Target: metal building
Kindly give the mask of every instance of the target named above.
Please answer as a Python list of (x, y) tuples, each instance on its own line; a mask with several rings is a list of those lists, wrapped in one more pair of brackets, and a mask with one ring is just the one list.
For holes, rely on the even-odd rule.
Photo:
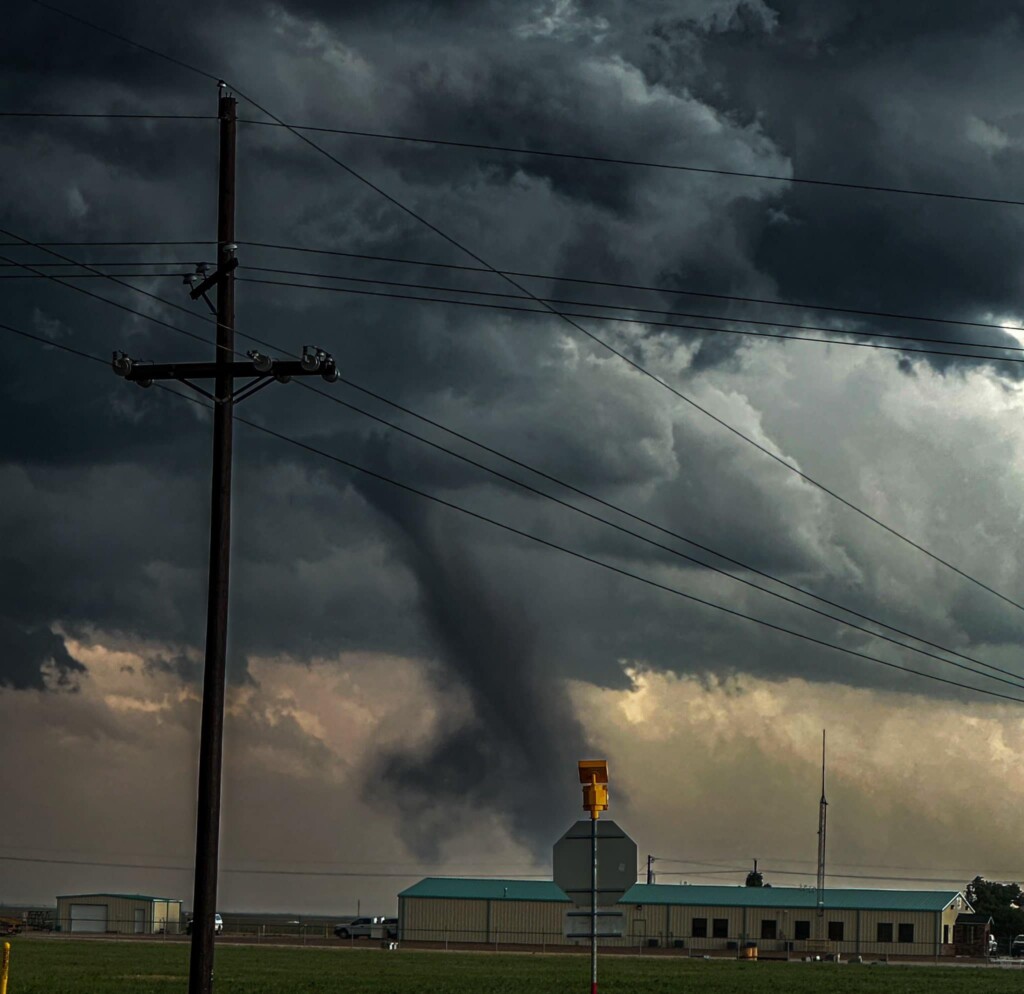
[(754, 943), (761, 953), (815, 954), (921, 956), (955, 955), (953, 930), (959, 915), (972, 910), (961, 891), (909, 891), (862, 889), (829, 889), (824, 892), (824, 905), (819, 914), (816, 889), (807, 888), (635, 884), (619, 902), (625, 912), (625, 941), (632, 945), (665, 946), (712, 952), (739, 951)]
[[(961, 891), (826, 890), (824, 906), (819, 916), (816, 889), (807, 888), (634, 884), (614, 907), (622, 913), (622, 938), (600, 939), (601, 947), (658, 947), (737, 957), (756, 945), (759, 954), (799, 957), (813, 955), (868, 956), (951, 956), (956, 953), (954, 930), (958, 916), (972, 911)], [(580, 940), (566, 938), (567, 912), (574, 906), (564, 891), (549, 881), (427, 878), (399, 894), (400, 938), (406, 941), (537, 946), (568, 945)]]
[(179, 931), (181, 916), (181, 901), (164, 897), (124, 894), (82, 894), (57, 896), (57, 927), (62, 931), (89, 933), (148, 934), (164, 932), (175, 934)]
[(399, 893), (399, 940), (469, 944), (529, 944), (541, 945), (567, 942), (563, 937), (565, 914), (573, 905), (565, 893), (551, 881), (445, 878), (427, 878)]

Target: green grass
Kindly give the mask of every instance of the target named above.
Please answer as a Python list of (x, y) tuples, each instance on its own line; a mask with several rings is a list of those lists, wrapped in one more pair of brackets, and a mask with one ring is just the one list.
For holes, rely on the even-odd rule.
[[(584, 955), (520, 955), (301, 948), (250, 947), (222, 945), (216, 953), (215, 991), (219, 994), (449, 994), (555, 994), (589, 991), (589, 959)], [(601, 994), (663, 994), (693, 990), (705, 994), (757, 994), (771, 992), (826, 992), (830, 994), (957, 994), (1019, 992), (1024, 979), (1017, 970), (856, 965), (714, 962), (670, 958), (609, 956), (600, 961)], [(188, 946), (177, 943), (116, 942), (17, 938), (13, 940), (9, 994), (183, 994), (187, 988)]]

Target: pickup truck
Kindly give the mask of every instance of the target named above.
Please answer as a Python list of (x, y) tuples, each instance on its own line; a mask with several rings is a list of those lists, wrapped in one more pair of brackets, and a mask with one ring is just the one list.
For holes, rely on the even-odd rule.
[(347, 939), (352, 938), (370, 938), (373, 927), (379, 925), (379, 919), (371, 917), (358, 917), (349, 922), (337, 925), (334, 930), (334, 934), (339, 938)]

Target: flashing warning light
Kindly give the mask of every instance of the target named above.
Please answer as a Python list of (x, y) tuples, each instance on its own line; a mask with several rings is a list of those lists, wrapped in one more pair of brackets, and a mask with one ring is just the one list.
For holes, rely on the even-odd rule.
[(578, 762), (580, 782), (583, 786), (583, 808), (591, 813), (591, 820), (598, 820), (601, 811), (608, 809), (608, 764), (606, 760), (584, 760)]

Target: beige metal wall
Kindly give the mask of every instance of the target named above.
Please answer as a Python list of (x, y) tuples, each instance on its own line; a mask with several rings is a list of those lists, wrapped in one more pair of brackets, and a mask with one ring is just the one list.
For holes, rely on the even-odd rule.
[[(745, 942), (756, 942), (760, 950), (767, 952), (791, 951), (795, 955), (835, 951), (847, 955), (935, 955), (937, 912), (864, 911), (827, 909), (820, 920), (814, 908), (735, 908), (716, 906), (623, 905), (625, 916), (624, 937), (620, 940), (604, 940), (609, 945), (645, 947), (652, 938), (662, 947), (678, 947), (701, 951), (726, 951), (731, 946), (741, 948)], [(893, 924), (893, 943), (880, 943), (876, 940), (879, 921)], [(914, 924), (913, 944), (897, 942), (899, 924)], [(811, 940), (794, 940), (797, 921), (809, 922)], [(843, 941), (835, 942), (828, 939), (830, 922), (843, 922)], [(727, 919), (728, 938), (715, 938), (713, 933), (714, 919)], [(776, 921), (776, 939), (761, 939), (763, 920)], [(693, 936), (694, 918), (707, 920), (707, 937)], [(952, 909), (944, 914), (944, 922), (950, 924), (950, 935), (957, 911)]]
[(564, 944), (565, 913), (572, 907), (571, 903), (496, 900), (490, 902), (490, 916), (491, 926), (488, 942), (526, 944)]
[(400, 921), (402, 938), (408, 941), (488, 942), (488, 902), (483, 900), (448, 899), (440, 898), (403, 898)]
[[(790, 951), (794, 956), (827, 953), (870, 956), (934, 956), (943, 923), (952, 927), (958, 912), (954, 906), (940, 916), (938, 912), (827, 910), (819, 921), (814, 908), (739, 908), (715, 906), (619, 905), (623, 918), (623, 938), (598, 940), (601, 947), (643, 947), (655, 939), (659, 947), (723, 953), (733, 948), (738, 953), (746, 942), (755, 942), (764, 953)], [(402, 898), (400, 911), (402, 939), (415, 941), (550, 945), (586, 943), (590, 940), (573, 940), (564, 938), (565, 913), (572, 905), (553, 902), (526, 901)], [(893, 924), (893, 943), (878, 943), (877, 932), (880, 921)], [(898, 943), (899, 924), (914, 924), (914, 943)], [(811, 939), (798, 941), (793, 938), (797, 921), (809, 921)], [(715, 918), (728, 920), (728, 937), (715, 939), (712, 928)], [(693, 918), (706, 918), (708, 937), (693, 937)], [(777, 939), (761, 939), (763, 920), (775, 920)], [(843, 941), (829, 941), (829, 922), (843, 922)], [(952, 953), (951, 946), (939, 948), (939, 953)]]
[(59, 899), (57, 913), (61, 931), (71, 931), (70, 909), (72, 904), (82, 904), (105, 905), (107, 909), (107, 932), (130, 934), (134, 932), (134, 913), (137, 908), (142, 908), (145, 913), (145, 932), (151, 929), (151, 913), (152, 901), (136, 901), (103, 895), (77, 895), (73, 897)]
[(400, 936), (406, 941), (427, 941), (432, 942), (553, 945), (564, 944), (565, 912), (572, 906), (568, 903), (538, 901), (482, 900), (407, 897), (400, 900)]

